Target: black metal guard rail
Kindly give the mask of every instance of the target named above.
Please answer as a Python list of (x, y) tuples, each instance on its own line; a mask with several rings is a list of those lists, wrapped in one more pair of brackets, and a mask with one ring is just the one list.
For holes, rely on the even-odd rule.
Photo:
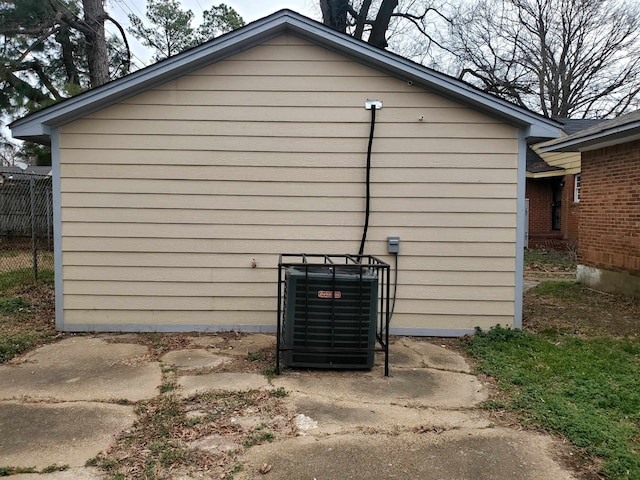
[[(283, 287), (285, 280), (283, 274), (284, 269), (292, 267), (305, 269), (307, 278), (309, 270), (317, 267), (346, 265), (359, 269), (360, 280), (359, 284), (360, 292), (360, 298), (362, 298), (362, 281), (363, 271), (369, 269), (375, 271), (378, 283), (378, 295), (379, 306), (375, 330), (375, 339), (380, 347), (368, 348), (344, 348), (333, 345), (335, 322), (335, 300), (332, 304), (332, 333), (331, 337), (332, 345), (328, 352), (384, 352), (384, 375), (389, 377), (389, 328), (391, 316), (390, 311), (390, 265), (377, 258), (369, 255), (347, 254), (340, 255), (334, 254), (326, 254), (284, 253), (279, 255), (278, 271), (277, 340), (276, 372), (279, 376), (281, 369), (281, 353), (287, 351), (302, 353), (306, 352), (327, 351), (327, 349), (307, 346), (303, 348), (299, 348), (283, 346), (283, 338), (284, 304)], [(335, 285), (336, 272), (333, 268), (333, 280)], [(307, 299), (309, 283), (306, 281)], [(308, 310), (305, 314), (308, 320)], [(307, 329), (305, 335), (309, 334)], [(304, 307), (308, 309), (308, 305)]]

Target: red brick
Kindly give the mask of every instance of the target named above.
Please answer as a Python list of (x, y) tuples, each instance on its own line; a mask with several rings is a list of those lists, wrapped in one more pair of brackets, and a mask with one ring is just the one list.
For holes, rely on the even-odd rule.
[(579, 241), (578, 260), (584, 265), (616, 271), (625, 271), (635, 274), (640, 274), (640, 245), (638, 241), (640, 221), (640, 140), (624, 144), (582, 153), (582, 174), (578, 237)]

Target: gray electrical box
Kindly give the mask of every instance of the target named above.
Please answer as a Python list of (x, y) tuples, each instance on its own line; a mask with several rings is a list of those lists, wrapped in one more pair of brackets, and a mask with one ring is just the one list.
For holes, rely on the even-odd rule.
[(399, 253), (399, 248), (400, 238), (398, 237), (388, 237), (388, 253), (395, 253), (395, 254)]

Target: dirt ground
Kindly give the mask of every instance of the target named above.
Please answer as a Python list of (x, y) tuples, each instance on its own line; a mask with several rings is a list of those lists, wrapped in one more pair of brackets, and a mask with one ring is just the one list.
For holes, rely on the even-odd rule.
[(579, 285), (576, 289), (579, 294), (574, 298), (559, 298), (549, 295), (542, 295), (535, 293), (535, 289), (525, 293), (523, 309), (523, 328), (536, 333), (560, 333), (591, 337), (596, 336), (610, 336), (619, 337), (628, 336), (637, 337), (640, 333), (640, 300), (622, 296), (609, 294), (590, 289)]
[[(539, 289), (534, 288), (526, 292), (523, 301), (523, 329), (536, 333), (550, 333), (569, 334), (589, 337), (594, 336), (634, 337), (640, 335), (640, 298), (634, 298), (597, 291), (582, 285), (577, 284), (557, 292), (558, 295), (539, 293)], [(533, 252), (530, 262), (525, 263), (525, 279), (541, 283), (551, 281), (573, 282), (576, 278), (575, 262), (568, 259), (563, 252), (543, 252)]]
[(54, 336), (59, 335), (61, 339), (64, 334), (57, 334), (55, 330), (55, 309), (54, 305), (55, 301), (53, 288), (48, 285), (42, 284), (37, 286), (24, 287), (13, 291), (8, 294), (4, 293), (0, 296), (14, 296), (23, 299), (27, 305), (23, 310), (11, 315), (0, 315), (0, 339), (18, 335), (42, 335), (44, 334)]

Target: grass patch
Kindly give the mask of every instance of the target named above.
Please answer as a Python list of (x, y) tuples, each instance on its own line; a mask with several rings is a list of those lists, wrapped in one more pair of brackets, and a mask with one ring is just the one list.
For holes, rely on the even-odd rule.
[(36, 334), (26, 334), (17, 335), (6, 338), (4, 337), (0, 338), (0, 363), (6, 362), (16, 356), (27, 351), (35, 346), (40, 344), (43, 336)]
[(54, 464), (43, 468), (42, 470), (38, 470), (34, 467), (18, 467), (0, 466), (0, 477), (5, 476), (9, 476), (21, 474), (37, 473), (41, 474), (45, 474), (68, 470), (71, 467), (67, 464), (61, 465)]
[(42, 469), (39, 473), (44, 474), (48, 473), (52, 473), (60, 471), (65, 471), (69, 469), (71, 467), (67, 464), (61, 465), (54, 464), (46, 467)]
[(19, 297), (0, 297), (0, 315), (7, 315), (16, 314), (21, 312), (30, 305), (23, 299)]
[(256, 429), (256, 432), (251, 436), (245, 440), (243, 444), (245, 448), (250, 448), (255, 445), (266, 443), (271, 443), (275, 438), (274, 434), (270, 432), (266, 431), (260, 431), (263, 429)]
[(253, 362), (257, 361), (261, 361), (266, 359), (266, 355), (265, 352), (248, 352), (248, 360)]
[(4, 476), (8, 476), (20, 474), (37, 473), (39, 472), (33, 467), (18, 467), (0, 466), (0, 477)]
[(587, 289), (582, 285), (572, 281), (549, 281), (538, 284), (533, 290), (533, 293), (546, 296), (552, 296), (561, 299), (570, 299), (577, 300), (583, 297)]
[(545, 269), (546, 270), (564, 270), (568, 271), (576, 269), (575, 255), (571, 252), (558, 250), (546, 249), (525, 249), (524, 254), (524, 261), (525, 267)]
[(38, 281), (35, 280), (32, 268), (23, 268), (14, 270), (6, 272), (0, 273), (0, 292), (5, 292), (9, 290), (41, 283), (53, 286), (54, 280), (54, 275), (53, 270), (47, 269), (41, 269), (38, 273)]
[(530, 333), (497, 327), (488, 332), (479, 332), (465, 343), (465, 348), (478, 361), (478, 370), (497, 379), (498, 386), (504, 395), (504, 400), (485, 404), (486, 408), (504, 408), (516, 412), (524, 423), (562, 434), (585, 452), (603, 459), (602, 472), (610, 479), (640, 479), (640, 371), (640, 338), (631, 339), (558, 337), (550, 339)]
[(278, 398), (282, 398), (288, 396), (288, 392), (282, 387), (277, 387), (279, 388), (275, 389), (269, 391), (269, 395), (272, 397)]
[(54, 328), (54, 297), (52, 288), (44, 283), (25, 287), (14, 288), (0, 297), (0, 363), (6, 362), (16, 356), (59, 337)]

